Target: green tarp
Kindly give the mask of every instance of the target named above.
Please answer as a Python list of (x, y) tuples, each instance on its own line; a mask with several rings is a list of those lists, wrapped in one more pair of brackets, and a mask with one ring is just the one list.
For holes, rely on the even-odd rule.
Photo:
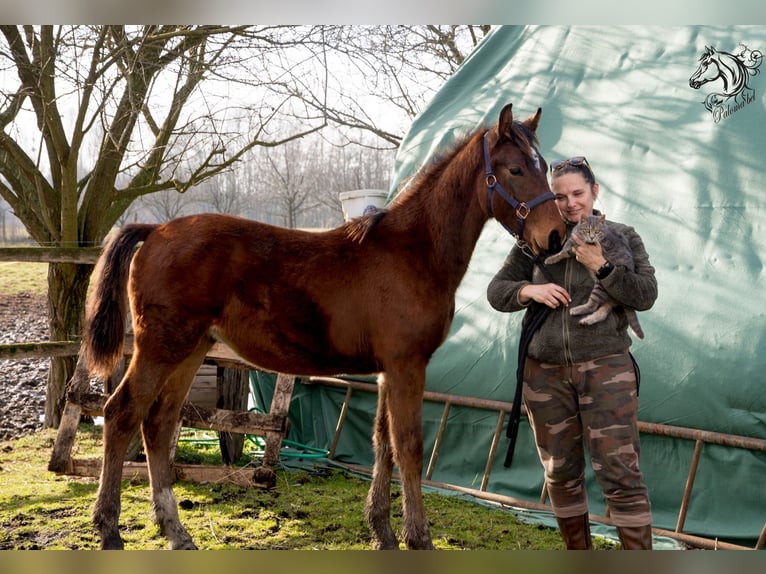
[[(612, 219), (634, 225), (643, 238), (657, 272), (660, 294), (654, 309), (638, 315), (647, 337), (632, 346), (641, 368), (640, 420), (650, 422), (766, 439), (765, 369), (766, 365), (766, 291), (764, 287), (764, 258), (766, 254), (766, 67), (759, 64), (766, 46), (766, 27), (506, 26), (495, 29), (438, 93), (413, 124), (399, 151), (391, 193), (436, 152), (481, 125), (494, 123), (502, 106), (512, 101), (515, 116), (523, 120), (541, 106), (540, 146), (547, 160), (586, 154), (602, 187), (597, 207)], [(514, 390), (520, 316), (492, 311), (485, 298), (487, 284), (504, 259), (514, 240), (493, 220), (485, 228), (457, 297), (457, 311), (448, 340), (436, 353), (428, 369), (427, 390), (511, 402)], [(705, 444), (684, 531), (753, 546), (766, 520), (766, 453)], [(453, 406), (432, 480), (478, 488), (497, 421), (496, 413)], [(642, 434), (642, 466), (653, 503), (654, 526), (674, 531), (695, 442)], [(294, 437), (314, 446), (327, 446), (332, 438), (344, 391), (309, 386), (298, 390), (292, 409)], [(488, 491), (538, 501), (543, 479), (527, 422), (523, 421), (512, 470), (503, 468), (505, 438), (492, 468)], [(335, 456), (342, 461), (371, 464), (370, 433), (375, 397), (356, 393)], [(721, 62), (722, 76), (695, 89), (689, 81), (706, 55)], [(426, 454), (433, 445), (442, 412), (441, 405), (425, 405)], [(605, 504), (592, 474), (588, 475), (591, 512), (602, 514)], [(738, 58), (749, 66), (739, 78), (733, 62), (725, 57)], [(731, 96), (736, 81), (745, 79), (738, 93)]]

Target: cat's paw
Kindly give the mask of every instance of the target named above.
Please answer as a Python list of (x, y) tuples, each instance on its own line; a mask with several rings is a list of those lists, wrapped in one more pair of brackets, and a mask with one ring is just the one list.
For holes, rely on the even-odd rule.
[(570, 315), (574, 316), (578, 316), (588, 314), (594, 310), (587, 304), (576, 306), (570, 309)]
[(581, 319), (579, 322), (582, 325), (592, 325), (600, 322), (606, 319), (609, 313), (603, 307), (599, 307), (597, 310)]
[(565, 258), (565, 257), (561, 255), (561, 251), (559, 254), (555, 254), (547, 257), (544, 261), (544, 264), (548, 265), (552, 264), (557, 263)]

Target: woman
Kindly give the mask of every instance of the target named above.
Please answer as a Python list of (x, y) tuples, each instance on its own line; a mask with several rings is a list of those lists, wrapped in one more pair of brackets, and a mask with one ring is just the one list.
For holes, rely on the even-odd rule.
[[(489, 303), (499, 311), (512, 312), (528, 309), (534, 302), (551, 308), (548, 317), (531, 339), (524, 369), (523, 396), (544, 471), (548, 494), (567, 549), (590, 549), (591, 543), (584, 475), (585, 463), (583, 440), (587, 446), (595, 475), (603, 491), (611, 517), (624, 549), (651, 549), (651, 509), (647, 491), (639, 467), (639, 437), (637, 427), (638, 391), (637, 373), (628, 350), (631, 344), (625, 313), (618, 307), (604, 321), (588, 326), (579, 325), (579, 318), (569, 314), (569, 307), (586, 303), (596, 276), (609, 294), (622, 304), (640, 311), (651, 308), (658, 296), (654, 271), (640, 237), (632, 227), (607, 220), (607, 224), (628, 238), (635, 261), (635, 270), (613, 265), (605, 258), (599, 244), (586, 244), (577, 240), (576, 256), (545, 267), (553, 281), (548, 281), (532, 259), (517, 246), (513, 247), (503, 266), (488, 285)], [(600, 188), (584, 156), (551, 163), (551, 185), (557, 205), (570, 231), (583, 215), (598, 213), (593, 207)]]

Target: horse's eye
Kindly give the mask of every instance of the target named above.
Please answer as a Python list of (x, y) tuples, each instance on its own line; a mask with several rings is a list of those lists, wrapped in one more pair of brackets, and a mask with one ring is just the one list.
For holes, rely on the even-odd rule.
[(508, 168), (508, 169), (511, 175), (515, 176), (519, 176), (522, 175), (522, 169), (516, 166), (512, 166)]

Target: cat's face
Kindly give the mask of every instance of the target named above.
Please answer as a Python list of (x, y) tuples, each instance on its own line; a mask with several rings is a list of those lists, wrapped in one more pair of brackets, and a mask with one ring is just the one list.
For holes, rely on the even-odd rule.
[(605, 217), (602, 215), (590, 215), (582, 218), (580, 222), (576, 227), (578, 235), (587, 243), (595, 243), (599, 241), (603, 235), (605, 226)]

